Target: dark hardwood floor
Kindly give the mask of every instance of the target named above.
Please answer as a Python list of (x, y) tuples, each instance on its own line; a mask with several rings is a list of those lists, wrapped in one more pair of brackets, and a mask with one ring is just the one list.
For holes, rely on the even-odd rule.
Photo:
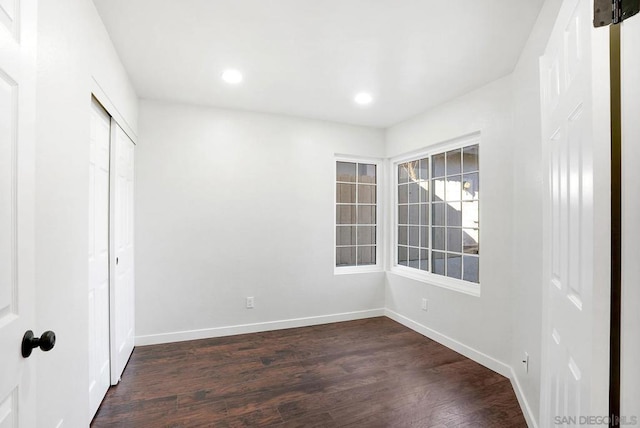
[(312, 427), (527, 427), (509, 380), (441, 345), (385, 317), (277, 331), (151, 346), (136, 347), (119, 385), (110, 389), (93, 422), (92, 427), (244, 427), (251, 426)]

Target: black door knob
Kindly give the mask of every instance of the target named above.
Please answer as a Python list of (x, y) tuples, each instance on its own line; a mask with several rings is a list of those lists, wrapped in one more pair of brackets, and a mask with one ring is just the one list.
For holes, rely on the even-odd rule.
[(33, 331), (29, 330), (23, 335), (22, 346), (22, 355), (25, 359), (30, 356), (34, 348), (39, 347), (43, 351), (49, 351), (55, 346), (56, 338), (54, 331), (45, 331), (42, 336), (38, 338), (34, 337)]

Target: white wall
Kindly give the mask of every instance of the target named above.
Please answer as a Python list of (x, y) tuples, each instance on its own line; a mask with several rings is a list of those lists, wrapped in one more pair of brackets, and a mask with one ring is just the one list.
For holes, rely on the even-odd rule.
[[(304, 324), (333, 319), (330, 315), (356, 312), (348, 317), (371, 315), (384, 305), (396, 313), (470, 348), (499, 370), (512, 366), (534, 416), (538, 413), (540, 334), (540, 171), (537, 58), (561, 0), (548, 0), (513, 76), (506, 77), (383, 132), (379, 130), (285, 117), (144, 101), (140, 108), (140, 143), (137, 148), (136, 194), (137, 339), (149, 342), (281, 327), (278, 321), (310, 317)], [(87, 319), (88, 161), (89, 109), (92, 89), (132, 135), (137, 127), (137, 99), (90, 0), (61, 0), (40, 3), (36, 226), (38, 331), (53, 329), (59, 335), (55, 351), (38, 356), (38, 425), (84, 426), (88, 423), (87, 370)], [(474, 297), (389, 274), (333, 275), (333, 153), (393, 156), (479, 130), (482, 134), (482, 296)], [(531, 354), (530, 374), (523, 374), (519, 361), (523, 350)], [(255, 296), (256, 309), (244, 309), (244, 297)], [(430, 299), (429, 313), (420, 310), (420, 298)], [(237, 329), (228, 327), (257, 324)]]
[[(514, 101), (513, 176), (514, 188), (513, 211), (513, 242), (512, 261), (514, 272), (512, 287), (512, 300), (511, 322), (513, 326), (512, 353), (507, 363), (513, 368), (514, 374), (533, 418), (538, 421), (540, 406), (542, 302), (543, 271), (542, 248), (543, 166), (542, 162), (539, 58), (543, 53), (562, 1), (558, 0), (546, 1), (513, 73)], [(529, 355), (528, 374), (522, 362), (525, 352)]]
[[(461, 350), (471, 348), (469, 355), (495, 369), (508, 372), (512, 371), (523, 409), (530, 422), (536, 423), (539, 412), (541, 342), (542, 250), (542, 193), (538, 57), (542, 54), (562, 0), (546, 0), (513, 74), (387, 130), (387, 156), (394, 156), (473, 132), (481, 130), (482, 138), (480, 154), (481, 166), (481, 297), (474, 297), (389, 274), (387, 284), (387, 308), (403, 317), (407, 322)], [(429, 312), (420, 311), (421, 297), (429, 298)], [(525, 371), (522, 361), (526, 352), (530, 355), (529, 373)]]
[[(512, 86), (510, 77), (506, 77), (412, 119), (388, 129), (386, 134), (387, 156), (392, 157), (478, 131), (481, 132), (480, 154), (481, 206), (480, 274), (481, 286), (481, 297), (476, 297), (398, 276), (391, 273), (387, 274), (386, 307), (396, 313), (485, 355), (495, 363), (494, 368), (504, 371), (500, 364), (509, 360), (512, 331), (510, 323), (512, 284), (511, 252), (512, 242), (511, 238), (513, 203), (512, 156)], [(419, 308), (422, 297), (429, 299), (429, 309), (426, 313)]]
[(129, 129), (136, 129), (137, 99), (106, 32), (90, 0), (59, 0), (39, 2), (36, 170), (36, 252), (37, 321), (36, 334), (48, 329), (55, 330), (57, 337), (56, 347), (49, 353), (37, 353), (37, 426), (54, 428), (62, 419), (64, 428), (88, 426), (88, 307), (87, 294), (88, 266), (87, 262), (88, 246), (89, 142), (91, 94), (98, 82), (109, 98), (102, 100), (112, 108), (112, 113), (126, 121)]
[[(136, 330), (137, 344), (152, 343), (249, 331), (265, 330), (290, 325), (272, 322), (384, 308), (384, 273), (334, 276), (334, 153), (384, 157), (383, 132), (375, 129), (279, 116), (147, 101), (142, 101), (140, 111), (140, 141), (136, 154)], [(255, 309), (245, 309), (245, 299), (248, 295), (255, 297)], [(302, 323), (329, 321), (335, 318), (320, 318)], [(244, 324), (259, 324), (249, 327), (233, 328)]]

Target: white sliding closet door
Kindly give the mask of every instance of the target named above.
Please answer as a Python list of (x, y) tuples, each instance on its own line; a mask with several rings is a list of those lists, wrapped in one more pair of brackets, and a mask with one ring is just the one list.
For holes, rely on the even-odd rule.
[(89, 252), (88, 256), (89, 270), (88, 288), (89, 338), (89, 395), (90, 417), (95, 415), (110, 385), (118, 382), (133, 350), (134, 328), (133, 210), (133, 190), (134, 144), (98, 102), (94, 98), (91, 108), (89, 211)]
[(89, 319), (89, 387), (90, 417), (94, 416), (110, 385), (109, 326), (109, 202), (110, 158), (110, 138), (111, 118), (95, 99), (92, 101), (91, 116), (90, 161), (89, 212), (89, 249), (88, 260), (89, 266), (88, 297)]
[(118, 383), (134, 347), (134, 306), (135, 302), (134, 285), (134, 149), (134, 143), (120, 127), (112, 120), (111, 158), (113, 162), (111, 180), (111, 231), (112, 247), (111, 262), (111, 338), (112, 342), (111, 351), (112, 368), (111, 373), (111, 383), (114, 385)]

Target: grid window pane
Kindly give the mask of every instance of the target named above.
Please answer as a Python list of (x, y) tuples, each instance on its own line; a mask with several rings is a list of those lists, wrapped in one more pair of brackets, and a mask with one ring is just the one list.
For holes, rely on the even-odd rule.
[(419, 249), (410, 247), (408, 251), (409, 251), (408, 262), (408, 266), (414, 268), (418, 269), (420, 265), (419, 262), (420, 262), (419, 257)]
[(408, 164), (405, 163), (398, 166), (398, 184), (407, 183), (409, 178), (408, 169)]
[(398, 205), (398, 224), (408, 224), (408, 206), (406, 205)]
[(433, 235), (432, 238), (432, 243), (433, 249), (438, 250), (445, 250), (445, 227), (433, 227), (432, 230)]
[(398, 226), (398, 244), (401, 245), (408, 245), (408, 230), (407, 226)]
[(445, 226), (445, 203), (432, 203), (432, 219), (433, 225), (440, 226)]
[(377, 166), (373, 164), (353, 162), (336, 161), (336, 266), (352, 266), (376, 264), (376, 235), (377, 213), (376, 201), (377, 197)]
[(424, 249), (420, 249), (420, 264), (419, 269), (424, 271), (428, 271), (429, 269), (429, 251)]
[(479, 227), (479, 205), (477, 200), (472, 202), (462, 202), (462, 226), (464, 227), (475, 228)]
[(376, 206), (360, 205), (357, 208), (357, 224), (376, 224)]
[(461, 200), (462, 192), (462, 176), (458, 175), (454, 175), (456, 176), (451, 176), (447, 177), (446, 184), (446, 201), (457, 201)]
[(447, 251), (461, 253), (462, 251), (462, 229), (456, 228), (447, 228)]
[(400, 204), (404, 204), (408, 203), (408, 184), (398, 185), (398, 203)]
[(429, 202), (429, 181), (422, 181), (419, 183), (420, 189), (420, 202)]
[(420, 228), (420, 247), (425, 248), (429, 248), (429, 228), (426, 226), (424, 226)]
[(417, 203), (421, 200), (419, 200), (420, 194), (420, 187), (418, 183), (414, 182), (413, 182), (408, 185), (409, 186), (408, 193), (408, 202), (411, 203)]
[(356, 264), (356, 247), (341, 247), (336, 249), (336, 266), (351, 266)]
[(357, 249), (357, 265), (371, 265), (376, 263), (376, 246), (358, 246)]
[(417, 247), (419, 246), (420, 232), (420, 228), (417, 226), (409, 226), (408, 229), (408, 245)]
[(419, 168), (418, 170), (419, 162), (417, 161), (407, 162), (408, 168), (408, 174), (409, 182), (415, 182), (419, 180)]
[(408, 248), (404, 246), (398, 246), (398, 264), (401, 265), (407, 266), (408, 258)]
[(458, 279), (462, 279), (462, 256), (457, 254), (447, 254), (447, 266), (446, 270), (448, 278), (449, 277)]
[(479, 199), (479, 173), (473, 173), (471, 174), (466, 174), (463, 176), (462, 193), (462, 200), (466, 201), (477, 200)]
[(445, 155), (446, 154), (443, 153), (432, 156), (432, 163), (433, 167), (432, 176), (435, 177), (441, 177), (445, 176)]
[(376, 228), (369, 226), (357, 226), (357, 245), (371, 245), (375, 244), (376, 232)]
[(445, 253), (433, 251), (432, 254), (432, 267), (431, 271), (436, 274), (445, 275)]
[(419, 173), (420, 171), (419, 178), (422, 180), (428, 180), (429, 178), (429, 160), (428, 158), (424, 158), (419, 161)]
[(478, 144), (473, 146), (470, 146), (463, 149), (463, 172), (467, 173), (468, 172), (479, 171), (479, 148)]
[[(399, 259), (402, 265), (458, 279), (462, 279), (478, 283), (477, 267), (479, 259), (479, 144), (469, 146), (438, 153), (398, 165), (398, 251)], [(466, 257), (471, 257), (468, 272), (465, 267)]]
[(470, 282), (479, 283), (479, 258), (474, 256), (468, 256), (464, 255), (464, 272), (463, 279)]
[(349, 245), (356, 245), (356, 226), (337, 226), (336, 230), (337, 244), (338, 246)]
[(344, 184), (338, 183), (337, 186), (336, 195), (337, 203), (356, 203), (356, 185), (352, 184)]
[(431, 190), (430, 188), (432, 200), (434, 202), (441, 202), (445, 201), (446, 187), (446, 180), (443, 178), (439, 178), (431, 180)]
[(355, 224), (356, 220), (356, 205), (336, 205), (336, 220), (337, 224)]
[(408, 206), (408, 214), (409, 224), (415, 225), (419, 225), (420, 223), (420, 205), (414, 204)]
[(460, 202), (450, 202), (446, 204), (447, 218), (447, 226), (451, 226), (458, 227), (462, 226), (462, 211)]
[(376, 184), (376, 165), (368, 164), (358, 164), (358, 183), (369, 183)]
[(421, 204), (420, 207), (420, 224), (424, 225), (428, 225), (429, 223), (429, 205), (427, 204)]
[(376, 204), (376, 185), (371, 185), (359, 184), (358, 187), (358, 203), (371, 204)]
[(341, 182), (356, 182), (356, 163), (346, 162), (337, 162), (337, 166), (336, 171), (337, 169), (336, 181)]
[(451, 175), (460, 174), (462, 169), (462, 161), (461, 150), (460, 149), (456, 150), (450, 151), (446, 153), (446, 171), (448, 176)]
[(469, 254), (479, 254), (479, 229), (463, 229), (463, 249), (464, 253)]

